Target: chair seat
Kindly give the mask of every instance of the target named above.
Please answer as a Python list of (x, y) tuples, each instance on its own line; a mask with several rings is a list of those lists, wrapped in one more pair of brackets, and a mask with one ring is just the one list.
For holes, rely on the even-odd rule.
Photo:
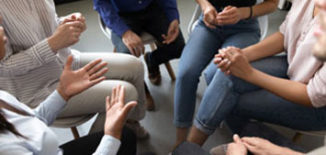
[(57, 127), (64, 128), (68, 128), (77, 126), (82, 124), (91, 119), (95, 114), (91, 114), (89, 115), (76, 117), (62, 118), (55, 120), (55, 121), (52, 126)]
[(141, 33), (141, 36), (140, 36), (143, 42), (143, 44), (151, 44), (151, 43), (156, 41), (156, 39), (150, 34), (146, 32)]

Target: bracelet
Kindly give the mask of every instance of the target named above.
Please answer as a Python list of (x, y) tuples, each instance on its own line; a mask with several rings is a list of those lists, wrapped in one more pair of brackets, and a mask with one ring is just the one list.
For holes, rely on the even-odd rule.
[(248, 20), (252, 18), (253, 14), (253, 7), (252, 6), (248, 7), (250, 8), (250, 14), (248, 18), (245, 19)]

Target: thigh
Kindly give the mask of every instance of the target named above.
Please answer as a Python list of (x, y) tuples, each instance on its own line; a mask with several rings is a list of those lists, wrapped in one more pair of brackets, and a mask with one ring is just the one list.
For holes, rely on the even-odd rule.
[(213, 30), (209, 28), (206, 27), (203, 22), (199, 22), (199, 23), (191, 34), (189, 39), (186, 45), (183, 50), (179, 64), (180, 70), (179, 68), (179, 72), (186, 71), (190, 71), (199, 76), (204, 69), (212, 59), (213, 57), (217, 52), (217, 51), (220, 47), (222, 42), (223, 42), (223, 38), (221, 36), (218, 32), (218, 30)]
[(70, 99), (65, 107), (60, 114), (59, 113), (58, 119), (62, 118), (73, 117), (83, 116), (91, 114), (95, 114), (101, 112), (105, 112), (105, 98), (110, 95), (112, 90), (115, 86), (120, 85), (124, 86), (126, 89), (126, 101), (132, 101), (137, 100), (138, 96), (138, 94), (135, 87), (129, 83), (127, 82), (116, 80), (106, 80), (96, 85), (77, 95)]
[(142, 63), (141, 60), (140, 60), (133, 56), (125, 54), (113, 53), (93, 53), (87, 52), (89, 53), (81, 53), (80, 58), (81, 63), (79, 65), (84, 66), (90, 62), (96, 59), (102, 59), (102, 60), (107, 62), (108, 63), (107, 68), (108, 66), (109, 70), (105, 75), (107, 79), (114, 79), (125, 80), (130, 81), (127, 79), (136, 79), (133, 77), (140, 77), (140, 78), (144, 76), (144, 68)]
[(317, 130), (326, 130), (326, 107), (322, 108), (318, 108), (308, 107), (290, 102), (265, 90), (256, 91), (243, 94), (239, 97), (239, 101), (236, 108), (233, 112), (234, 115), (239, 116), (243, 118), (253, 119), (280, 125), (288, 127), (293, 129), (310, 131)]

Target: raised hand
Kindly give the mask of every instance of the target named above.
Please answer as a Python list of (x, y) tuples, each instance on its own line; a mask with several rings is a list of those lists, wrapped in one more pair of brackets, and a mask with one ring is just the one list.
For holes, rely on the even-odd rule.
[(130, 30), (127, 31), (123, 34), (122, 39), (123, 42), (127, 47), (131, 53), (133, 55), (137, 57), (138, 57), (142, 54), (144, 53), (145, 48), (143, 43), (141, 39), (137, 34)]
[(242, 13), (243, 13), (239, 8), (232, 6), (228, 6), (224, 8), (222, 12), (218, 13), (217, 17), (216, 18), (218, 25), (229, 25), (238, 23), (242, 18)]
[(106, 119), (104, 128), (104, 132), (106, 135), (110, 135), (118, 139), (122, 138), (121, 137), (121, 133), (128, 114), (131, 109), (136, 106), (137, 102), (133, 101), (126, 104), (125, 103), (124, 98), (125, 94), (125, 90), (124, 87), (119, 85), (112, 90), (111, 96), (106, 98)]
[(172, 42), (178, 37), (179, 33), (179, 22), (178, 20), (174, 20), (170, 23), (169, 28), (167, 34), (168, 35), (162, 34), (162, 38), (164, 39), (163, 44), (170, 44)]
[(75, 71), (72, 70), (71, 65), (72, 67), (73, 58), (74, 57), (70, 56), (68, 58), (62, 74), (60, 78), (60, 82), (57, 88), (57, 90), (63, 98), (67, 101), (72, 97), (82, 92), (100, 82), (104, 80), (105, 80), (104, 74), (108, 71), (107, 64), (106, 62), (102, 62), (102, 60), (98, 59), (93, 61), (89, 63), (83, 67)]

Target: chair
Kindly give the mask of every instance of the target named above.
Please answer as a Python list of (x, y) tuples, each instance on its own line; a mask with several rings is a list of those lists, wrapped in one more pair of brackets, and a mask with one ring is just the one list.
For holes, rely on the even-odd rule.
[[(140, 36), (141, 40), (142, 39), (144, 46), (147, 45), (149, 45), (151, 50), (152, 51), (156, 50), (157, 46), (156, 47), (156, 42), (157, 42), (155, 38), (151, 35), (149, 33), (143, 32)], [(102, 31), (105, 35), (105, 36), (111, 40), (111, 31), (105, 24), (99, 14), (98, 18), (100, 27)], [(175, 81), (176, 77), (175, 78), (175, 74), (171, 66), (170, 62), (166, 62), (165, 65), (170, 77), (172, 81)], [(114, 52), (116, 52), (116, 48), (114, 48)]]
[(86, 122), (92, 118), (95, 114), (90, 114), (90, 115), (78, 117), (72, 117), (60, 119), (57, 119), (53, 124), (54, 127), (66, 128), (70, 128), (75, 139), (81, 138), (80, 137), (80, 136), (77, 129), (77, 126), (82, 124)]
[[(195, 27), (198, 23), (199, 22), (198, 19), (199, 18), (201, 14), (201, 10), (199, 5), (197, 4), (194, 12), (190, 22), (188, 26), (188, 35), (190, 35), (192, 31), (193, 31)], [(266, 36), (268, 31), (268, 17), (267, 15), (263, 15), (265, 16), (258, 17), (259, 25), (260, 25), (261, 35), (261, 39), (259, 40), (263, 40)], [(257, 3), (259, 3), (263, 2), (263, 0), (258, 0)]]

